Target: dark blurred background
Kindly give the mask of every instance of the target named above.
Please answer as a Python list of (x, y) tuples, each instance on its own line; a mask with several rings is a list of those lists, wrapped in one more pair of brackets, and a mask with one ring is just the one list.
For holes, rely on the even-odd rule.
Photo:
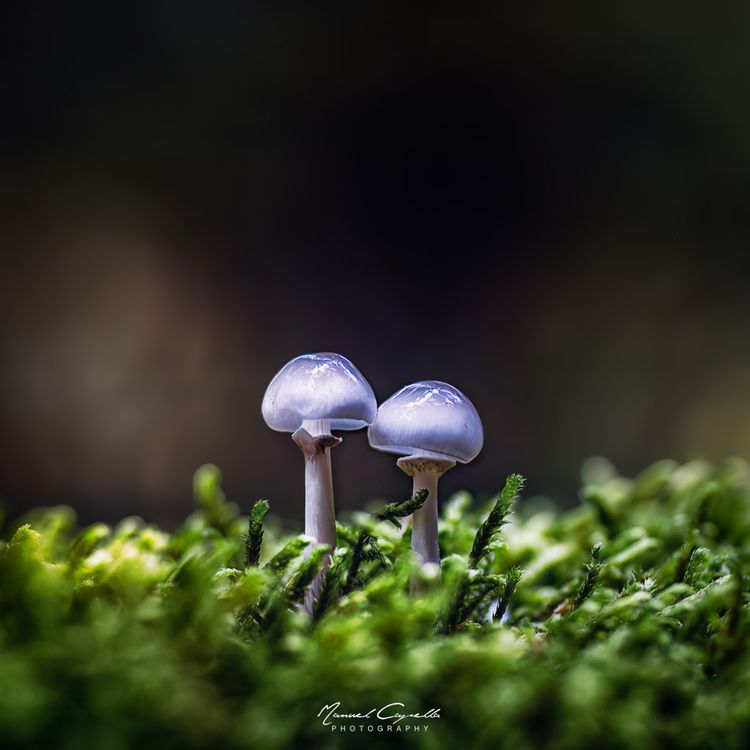
[[(349, 355), (382, 399), (415, 378), (443, 379), (465, 390), (485, 420), (486, 442), (481, 458), (444, 476), (443, 488), (490, 492), (510, 470), (528, 475), (530, 491), (572, 503), (583, 458), (606, 454), (626, 473), (657, 459), (750, 455), (750, 210), (750, 6), (746, 3), (650, 5), (587, 2), (536, 7), (519, 4), (353, 3), (337, 6), (244, 3), (233, 7), (157, 0), (141, 5), (16, 9), (3, 49), (4, 106), (0, 193), (0, 496), (14, 512), (36, 504), (71, 503), (85, 521), (137, 514), (173, 524), (191, 509), (191, 472), (206, 460), (222, 466), (228, 495), (244, 505), (263, 495), (277, 512), (302, 519), (303, 459), (289, 437), (266, 429), (259, 404), (271, 376), (293, 355), (328, 349)], [(353, 509), (373, 497), (402, 497), (410, 487), (390, 456), (372, 452), (362, 432), (349, 434), (333, 454), (338, 506)]]

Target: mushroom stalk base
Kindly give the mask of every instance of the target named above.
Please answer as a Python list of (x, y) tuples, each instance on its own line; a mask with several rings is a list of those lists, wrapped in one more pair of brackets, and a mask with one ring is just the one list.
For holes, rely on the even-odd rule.
[[(301, 449), (305, 458), (305, 534), (320, 544), (326, 544), (335, 550), (336, 542), (336, 532), (330, 449), (341, 443), (341, 439), (330, 435), (330, 423), (326, 420), (318, 420), (304, 424), (291, 437)], [(328, 555), (321, 571), (312, 582), (305, 597), (305, 610), (311, 615), (313, 606), (322, 585), (324, 574), (330, 562)]]
[(428, 492), (428, 497), (420, 509), (413, 514), (412, 521), (412, 548), (414, 552), (423, 563), (434, 563), (440, 566), (440, 552), (438, 542), (438, 513), (437, 494), (438, 480), (443, 473), (454, 466), (455, 462), (444, 460), (426, 459), (412, 456), (399, 459), (397, 465), (407, 474), (413, 477), (413, 494), (425, 488)]

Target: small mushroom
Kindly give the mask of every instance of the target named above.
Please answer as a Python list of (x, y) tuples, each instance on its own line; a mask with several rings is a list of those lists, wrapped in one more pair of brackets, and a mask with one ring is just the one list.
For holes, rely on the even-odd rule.
[[(285, 365), (273, 378), (267, 389), (262, 402), (262, 413), (265, 421), (272, 430), (292, 433), (292, 438), (302, 451), (305, 458), (305, 534), (334, 549), (336, 545), (336, 531), (330, 453), (330, 448), (342, 443), (341, 438), (332, 435), (331, 430), (356, 430), (364, 428), (374, 420), (377, 409), (377, 403), (371, 387), (356, 367), (343, 355), (325, 352), (298, 356)], [(320, 585), (320, 576), (313, 583), (306, 605), (309, 612)]]
[(368, 435), (370, 445), (375, 449), (404, 456), (396, 462), (405, 473), (413, 478), (413, 492), (426, 488), (429, 494), (425, 503), (413, 516), (412, 549), (424, 563), (439, 563), (437, 489), (439, 477), (458, 462), (467, 464), (477, 456), (483, 446), (483, 430), (481, 421), (475, 407), (463, 393), (449, 384), (438, 381), (421, 381), (406, 386), (392, 396), (379, 407), (375, 421), (369, 426)]

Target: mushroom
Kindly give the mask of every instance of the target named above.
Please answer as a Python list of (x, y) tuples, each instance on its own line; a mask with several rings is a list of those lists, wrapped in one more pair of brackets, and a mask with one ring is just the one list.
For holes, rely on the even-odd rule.
[(420, 381), (403, 387), (380, 406), (375, 421), (369, 426), (368, 435), (370, 445), (375, 449), (404, 456), (396, 462), (405, 473), (413, 478), (413, 492), (428, 489), (428, 499), (413, 516), (412, 549), (424, 563), (440, 563), (438, 532), (437, 486), (440, 476), (458, 462), (467, 464), (477, 456), (483, 446), (483, 427), (476, 409), (466, 396), (455, 387), (441, 381)]
[[(360, 372), (347, 358), (339, 354), (325, 352), (298, 356), (285, 365), (273, 378), (267, 389), (262, 402), (262, 413), (265, 421), (272, 430), (291, 433), (292, 438), (302, 451), (305, 458), (305, 534), (320, 543), (330, 545), (333, 550), (336, 545), (336, 531), (330, 453), (329, 449), (341, 443), (341, 438), (332, 435), (331, 430), (356, 430), (364, 428), (374, 420), (377, 410), (377, 403), (372, 389)], [(311, 594), (306, 603), (309, 612), (320, 585), (321, 575), (311, 585)]]

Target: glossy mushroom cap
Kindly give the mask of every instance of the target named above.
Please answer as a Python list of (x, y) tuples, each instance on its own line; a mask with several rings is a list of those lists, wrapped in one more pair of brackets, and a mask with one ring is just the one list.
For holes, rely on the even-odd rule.
[(463, 393), (449, 384), (438, 381), (420, 381), (404, 387), (379, 406), (377, 417), (368, 430), (369, 443), (375, 449), (401, 455), (468, 463), (477, 456), (483, 446), (483, 430), (481, 421), (475, 407)]
[(263, 399), (262, 414), (268, 426), (277, 431), (294, 433), (306, 420), (330, 420), (330, 430), (356, 430), (365, 427), (374, 420), (377, 412), (377, 404), (372, 388), (359, 371), (347, 358), (335, 353), (315, 353), (298, 356), (285, 365), (270, 382)]

